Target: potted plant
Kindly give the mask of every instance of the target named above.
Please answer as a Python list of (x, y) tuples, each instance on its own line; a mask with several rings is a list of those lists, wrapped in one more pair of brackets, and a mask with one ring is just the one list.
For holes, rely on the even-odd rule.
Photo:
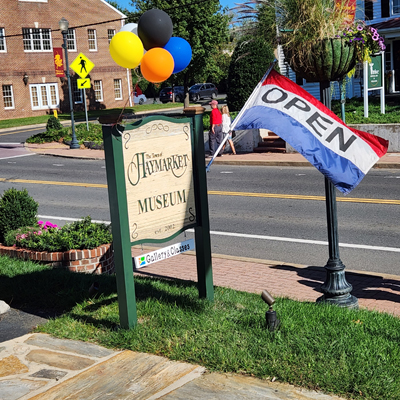
[[(370, 59), (370, 55), (385, 49), (384, 40), (374, 28), (368, 26), (362, 21), (354, 20), (355, 10), (355, 0), (277, 0), (269, 5), (276, 8), (279, 37), (286, 59), (293, 70), (301, 77), (310, 82), (320, 82), (336, 80), (342, 78), (353, 71), (357, 62), (362, 62)], [(269, 0), (264, 3), (270, 4)]]

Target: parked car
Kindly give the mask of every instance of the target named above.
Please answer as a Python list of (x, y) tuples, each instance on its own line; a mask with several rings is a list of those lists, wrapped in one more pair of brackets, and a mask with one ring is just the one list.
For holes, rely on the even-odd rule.
[(190, 87), (189, 92), (189, 99), (192, 101), (197, 101), (204, 98), (210, 98), (214, 99), (216, 98), (218, 94), (218, 90), (214, 84), (210, 83), (203, 83), (201, 84), (196, 84)]
[(140, 105), (144, 104), (147, 100), (146, 96), (143, 94), (137, 94), (137, 92), (135, 92), (134, 95), (134, 104), (138, 104)]
[(162, 89), (161, 90), (159, 94), (159, 98), (162, 103), (166, 103), (170, 101), (172, 101), (172, 94), (174, 93), (176, 102), (183, 102), (184, 98), (184, 86), (174, 86), (172, 90), (172, 87), (166, 87)]

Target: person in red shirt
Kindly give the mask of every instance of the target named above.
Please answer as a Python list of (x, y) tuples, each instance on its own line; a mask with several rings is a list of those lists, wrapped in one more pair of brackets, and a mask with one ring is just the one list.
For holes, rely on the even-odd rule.
[[(210, 124), (209, 139), (210, 155), (213, 156), (215, 152), (218, 148), (221, 143), (223, 138), (222, 127), (222, 115), (218, 108), (218, 100), (212, 100), (209, 104), (211, 105)], [(217, 155), (222, 156), (222, 150), (221, 153)]]

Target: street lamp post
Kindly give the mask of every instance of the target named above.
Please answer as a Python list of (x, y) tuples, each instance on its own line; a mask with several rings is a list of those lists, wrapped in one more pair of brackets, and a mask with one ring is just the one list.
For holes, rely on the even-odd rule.
[(66, 68), (66, 72), (68, 84), (69, 93), (70, 109), (71, 118), (72, 138), (70, 146), (70, 149), (76, 149), (80, 148), (79, 144), (76, 137), (75, 130), (73, 110), (73, 104), (72, 95), (71, 82), (69, 70), (68, 54), (67, 41), (67, 37), (69, 22), (64, 17), (59, 21), (59, 25), (63, 38), (63, 43), (62, 47), (64, 48), (65, 54)]

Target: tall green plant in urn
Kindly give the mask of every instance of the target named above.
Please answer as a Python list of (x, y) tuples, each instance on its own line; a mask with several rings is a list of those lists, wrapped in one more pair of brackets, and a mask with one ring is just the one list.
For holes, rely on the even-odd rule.
[(367, 26), (363, 21), (355, 20), (355, 0), (277, 0), (274, 4), (278, 20), (279, 32), (279, 39), (287, 62), (295, 73), (309, 82), (322, 82), (338, 80), (347, 75), (351, 75), (357, 62), (370, 60), (370, 55), (385, 49), (384, 41), (375, 29)]

